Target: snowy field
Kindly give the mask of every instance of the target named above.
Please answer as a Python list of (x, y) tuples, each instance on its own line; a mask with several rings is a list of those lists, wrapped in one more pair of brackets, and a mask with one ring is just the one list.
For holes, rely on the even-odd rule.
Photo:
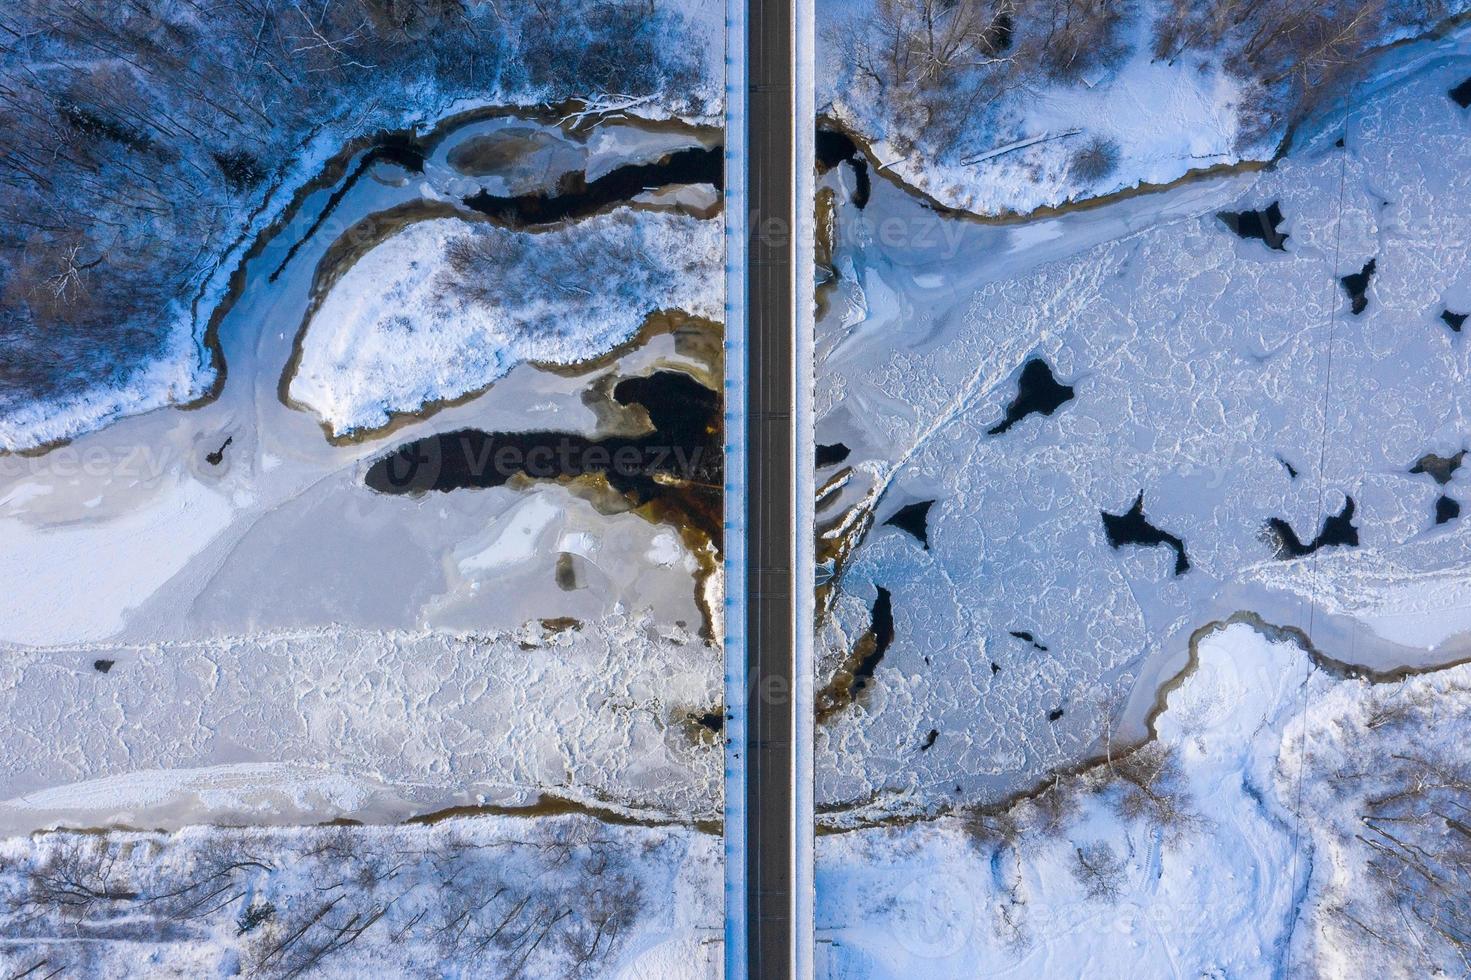
[(1464, 666), (1383, 684), (1335, 676), (1289, 640), (1272, 641), (1247, 624), (1214, 631), (1198, 644), (1197, 662), (1154, 720), (1155, 741), (991, 814), (819, 837), (817, 874), (819, 974), (834, 980), (923, 977), (1224, 977), (1319, 976), (1370, 978), (1460, 975), (1468, 867), (1463, 824), (1471, 791), (1461, 740), (1471, 719), (1471, 669)]
[(364, 976), (625, 977), (631, 980), (712, 980), (719, 975), (721, 923), (719, 840), (688, 829), (615, 826), (580, 817), (517, 818), (484, 816), (417, 826), (262, 829), (192, 828), (176, 834), (117, 832), (105, 835), (46, 834), (0, 842), (0, 967), (8, 977), (197, 978), (225, 976), (359, 978)]
[[(1198, 9), (1206, 21), (1224, 5), (1144, 2), (1088, 5), (1090, 10), (1119, 10), (1117, 27), (1080, 38), (1079, 68), (1049, 74), (1044, 66), (1029, 65), (1028, 29), (1043, 36), (1042, 53), (1067, 42), (1059, 25), (1074, 16), (1073, 4), (1017, 3), (1014, 22), (993, 29), (1013, 40), (991, 52), (959, 54), (961, 42), (947, 34), (939, 43), (949, 76), (965, 79), (961, 64), (980, 64), (990, 79), (971, 92), (959, 80), (932, 111), (923, 84), (915, 94), (896, 81), (894, 63), (884, 58), (894, 30), (915, 30), (911, 49), (925, 48), (922, 18), (882, 20), (883, 9), (922, 9), (924, 4), (872, 0), (856, 3), (819, 0), (817, 17), (823, 32), (818, 109), (862, 139), (884, 172), (945, 206), (982, 215), (1018, 215), (1106, 196), (1144, 185), (1167, 185), (1193, 172), (1273, 159), (1292, 131), (1287, 117), (1265, 114), (1269, 96), (1227, 64), (1246, 38), (1160, 57), (1154, 47), (1159, 21), (1168, 11)], [(1376, 34), (1350, 43), (1370, 49), (1422, 34), (1466, 9), (1464, 2), (1441, 5), (1355, 5), (1385, 14)], [(863, 34), (884, 81), (868, 78), (849, 38)], [(1291, 10), (1292, 4), (1255, 5), (1249, 8)], [(923, 62), (923, 50), (910, 50), (914, 65)], [(944, 34), (944, 17), (930, 34)], [(1337, 48), (1332, 58), (1346, 60), (1345, 51)]]
[[(1205, 181), (1077, 214), (1003, 227), (936, 217), (880, 178), (865, 210), (851, 204), (853, 174), (846, 163), (823, 178), (838, 199), (833, 272), (819, 326), (818, 444), (847, 446), (851, 455), (818, 471), (835, 485), (819, 507), (819, 545), (837, 558), (830, 616), (820, 639), (820, 687), (868, 669), (873, 678), (818, 729), (818, 799), (827, 822), (842, 825), (999, 799), (1098, 750), (1112, 723), (1135, 739), (1158, 684), (1178, 670), (1192, 631), (1246, 608), (1275, 623), (1306, 628), (1339, 659), (1380, 669), (1454, 661), (1471, 650), (1471, 538), (1459, 514), (1467, 470), (1419, 463), (1428, 455), (1453, 459), (1466, 445), (1467, 346), (1451, 320), (1471, 306), (1467, 238), (1471, 193), (1462, 159), (1471, 140), (1471, 120), (1447, 92), (1471, 75), (1464, 39), (1397, 50), (1351, 105), (1269, 172)], [(1040, 360), (1070, 397), (1030, 415), (1017, 387), (1027, 361)], [(1278, 202), (1285, 236), (1239, 237), (1216, 212), (1267, 208)], [(1148, 545), (1110, 540), (1141, 497)], [(927, 541), (889, 520), (928, 500)]]

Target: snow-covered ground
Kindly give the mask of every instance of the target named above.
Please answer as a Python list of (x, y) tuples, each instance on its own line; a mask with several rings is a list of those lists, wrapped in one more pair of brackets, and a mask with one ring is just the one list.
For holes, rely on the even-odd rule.
[[(1155, 57), (1151, 45), (1156, 20), (1170, 4), (1153, 0), (1124, 5), (1118, 39), (1125, 53), (1115, 61), (1088, 68), (1080, 78), (1054, 78), (1039, 69), (1011, 68), (1007, 77), (972, 93), (958, 86), (946, 99), (952, 112), (959, 103), (979, 107), (957, 132), (947, 116), (921, 127), (924, 111), (905, 102), (898, 87), (885, 91), (866, 78), (840, 37), (845, 31), (873, 30), (875, 45), (889, 40), (875, 24), (876, 1), (819, 0), (819, 23), (824, 26), (818, 107), (867, 142), (884, 171), (944, 205), (982, 215), (1014, 215), (1100, 197), (1143, 185), (1167, 185), (1195, 171), (1274, 158), (1289, 131), (1286, 118), (1249, 130), (1245, 122), (1254, 112), (1252, 84), (1225, 66), (1231, 50), (1189, 51), (1170, 59)], [(1018, 34), (1039, 19), (1046, 33), (1047, 3), (1033, 3), (1016, 15)], [(1385, 44), (1425, 30), (1428, 24), (1391, 25), (1376, 42)], [(1434, 16), (1449, 17), (1465, 5), (1452, 3)], [(958, 57), (948, 71), (963, 76)], [(1089, 147), (1106, 147), (1099, 155), (1084, 153)]]
[(216, 374), (207, 351), (199, 341), (189, 317), (177, 308), (162, 312), (162, 317), (171, 323), (159, 355), (129, 372), (120, 384), (83, 388), (73, 393), (37, 400), (15, 400), (0, 416), (0, 453), (22, 452), (58, 443), (126, 416), (151, 411), (163, 406), (187, 404), (207, 394)]
[(1249, 625), (1237, 624), (1213, 632), (1199, 642), (1196, 663), (1155, 719), (1155, 741), (1076, 776), (1063, 776), (1041, 795), (988, 814), (824, 836), (818, 840), (818, 934), (822, 976), (837, 980), (915, 977), (1209, 977), (1330, 976), (1340, 978), (1453, 976), (1465, 970), (1454, 941), (1464, 924), (1467, 842), (1457, 828), (1471, 799), (1461, 742), (1471, 720), (1471, 668), (1461, 666), (1384, 685), (1334, 676), (1291, 641), (1273, 641)]
[(515, 817), (479, 816), (446, 820), (425, 826), (240, 829), (196, 827), (175, 834), (118, 832), (96, 835), (56, 833), (0, 840), (0, 969), (8, 976), (69, 976), (94, 980), (245, 975), (263, 977), (622, 977), (631, 980), (715, 980), (721, 955), (720, 849), (718, 839), (689, 829), (618, 826), (578, 816)]
[[(835, 272), (819, 327), (818, 444), (845, 443), (852, 456), (819, 472), (820, 482), (851, 466), (847, 482), (818, 509), (824, 543), (862, 541), (842, 567), (821, 645), (823, 684), (860, 643), (883, 588), (889, 592), (894, 634), (857, 704), (836, 712), (818, 731), (818, 795), (831, 823), (858, 822), (1002, 797), (1092, 752), (1113, 717), (1134, 735), (1159, 683), (1176, 669), (1192, 631), (1243, 608), (1304, 629), (1345, 659), (1378, 668), (1449, 662), (1469, 652), (1471, 534), (1463, 517), (1437, 523), (1438, 499), (1466, 500), (1465, 468), (1437, 479), (1411, 470), (1425, 453), (1451, 457), (1469, 444), (1467, 341), (1441, 318), (1471, 306), (1467, 243), (1471, 190), (1462, 160), (1471, 141), (1471, 118), (1446, 93), (1471, 75), (1465, 36), (1402, 49), (1352, 101), (1345, 131), (1337, 114), (1269, 172), (1209, 180), (1071, 215), (1001, 227), (938, 217), (880, 178), (866, 209), (839, 204)], [(1024, 362), (1039, 357), (1074, 395), (1049, 415), (1033, 414), (992, 435), (1017, 393)], [(1284, 520), (1305, 543), (1351, 499), (1359, 546), (1281, 560), (1267, 521)], [(1181, 540), (1188, 571), (1169, 547), (1111, 546), (1102, 514), (1124, 515), (1142, 492), (1145, 519)], [(1284, 249), (1235, 235), (1215, 214), (1276, 203), (1283, 213)], [(889, 520), (904, 506), (929, 500), (928, 547)], [(1342, 277), (1358, 273), (1374, 259), (1363, 313), (1353, 314)], [(853, 177), (845, 164), (823, 180), (844, 199)]]
[[(599, 4), (568, 4), (556, 13), (556, 32), (535, 21), (548, 16), (546, 9), (482, 5), (408, 24), (370, 55), (353, 48), (374, 38), (367, 22), (328, 24), (351, 14), (329, 2), (314, 20), (299, 4), (271, 3), (243, 33), (229, 15), (206, 19), (189, 7), (109, 13), (94, 20), (118, 34), (80, 27), (91, 40), (77, 45), (67, 32), (33, 22), (49, 12), (18, 12), (0, 72), (19, 89), (45, 85), (95, 58), (94, 43), (118, 54), (85, 83), (114, 90), (96, 95), (103, 123), (80, 135), (61, 126), (57, 141), (81, 140), (80, 163), (51, 159), (53, 181), (29, 189), (45, 198), (62, 182), (70, 196), (55, 209), (76, 224), (62, 230), (80, 239), (97, 282), (137, 283), (136, 290), (119, 292), (104, 336), (151, 338), (143, 349), (91, 363), (92, 351), (75, 343), (72, 324), (51, 346), (64, 342), (71, 374), (47, 380), (37, 398), (14, 369), (0, 388), (0, 454), (46, 447), (141, 413), (214, 395), (217, 370), (205, 345), (206, 325), (229, 294), (229, 279), (251, 245), (285, 214), (343, 147), (378, 132), (425, 130), (465, 110), (504, 107), (536, 112), (577, 98), (590, 118), (677, 120), (709, 126), (719, 120), (723, 103), (724, 4), (717, 0), (659, 0), (622, 19)], [(237, 145), (262, 173), (248, 189), (229, 188), (216, 171), (217, 151)], [(212, 63), (256, 63), (263, 44), (282, 46), (276, 71), (248, 73), (217, 88)], [(115, 146), (92, 147), (99, 126), (116, 125), (139, 155), (114, 164)], [(599, 68), (595, 59), (558, 63), (570, 53), (594, 46), (609, 56), (619, 44), (633, 45)], [(616, 147), (584, 155), (595, 176), (618, 155)], [(179, 47), (215, 61), (180, 69)], [(13, 328), (44, 337), (53, 327), (17, 320)], [(599, 86), (616, 79), (642, 90), (633, 96)], [(168, 213), (128, 208), (161, 197)], [(155, 308), (136, 309), (135, 295), (159, 298)], [(4, 240), (7, 257), (25, 249), (18, 238)], [(166, 268), (140, 270), (139, 251)], [(47, 348), (25, 336), (27, 358)], [(7, 103), (8, 120), (31, 120)], [(250, 102), (250, 114), (220, 107)], [(138, 52), (115, 38), (140, 39)], [(75, 95), (85, 104), (93, 95), (85, 88)], [(169, 53), (157, 65), (154, 45)]]
[(523, 361), (566, 365), (593, 359), (630, 339), (649, 314), (670, 309), (709, 319), (720, 319), (722, 302), (720, 222), (681, 215), (622, 208), (611, 213), (544, 231), (512, 231), (496, 225), (451, 218), (416, 222), (363, 255), (333, 285), (306, 325), (297, 370), (289, 385), (290, 399), (320, 414), (335, 436), (382, 426), (396, 413), (411, 412), (485, 388)]
[[(840, 52), (829, 43), (819, 54), (828, 58), (827, 84), (817, 105), (862, 136), (888, 172), (948, 206), (983, 214), (1023, 213), (1077, 199), (1100, 196), (1142, 183), (1165, 184), (1192, 170), (1271, 156), (1276, 142), (1269, 138), (1238, 148), (1238, 111), (1242, 85), (1219, 65), (1184, 59), (1168, 64), (1149, 57), (1149, 17), (1135, 18), (1129, 31), (1130, 55), (1118, 67), (1099, 70), (1092, 83), (1032, 81), (1000, 99), (983, 124), (946, 147), (932, 146), (905, 129), (905, 119), (888, 119), (878, 99), (854, 97), (853, 66), (844, 64)], [(1119, 162), (1112, 172), (1091, 176), (1076, 172), (1075, 153), (1095, 139), (1113, 143)], [(863, 17), (866, 4), (823, 2), (819, 13), (827, 24)]]

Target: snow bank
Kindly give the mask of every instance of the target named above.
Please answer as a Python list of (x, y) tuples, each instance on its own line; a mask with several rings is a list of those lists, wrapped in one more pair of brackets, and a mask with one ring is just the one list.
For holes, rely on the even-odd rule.
[[(1233, 625), (1202, 640), (1195, 669), (1169, 697), (1150, 752), (1164, 761), (1161, 774), (1120, 754), (1113, 765), (1061, 781), (1050, 791), (994, 817), (957, 819), (818, 838), (818, 930), (829, 976), (842, 978), (971, 977), (986, 975), (1152, 977), (1297, 975), (1311, 961), (1328, 976), (1355, 977), (1427, 975), (1436, 964), (1456, 972), (1448, 945), (1394, 947), (1348, 925), (1338, 911), (1350, 896), (1369, 906), (1384, 901), (1371, 884), (1373, 851), (1357, 837), (1370, 798), (1393, 787), (1393, 778), (1347, 779), (1344, 774), (1395, 754), (1426, 755), (1427, 741), (1453, 753), (1456, 733), (1443, 720), (1471, 715), (1471, 668), (1459, 667), (1392, 687), (1339, 679), (1317, 669), (1296, 645), (1269, 640), (1247, 625)], [(1396, 728), (1382, 721), (1393, 711), (1415, 712), (1420, 713)], [(1399, 925), (1376, 919), (1393, 936)]]
[[(1167, 59), (1153, 56), (1155, 24), (1172, 6), (1152, 0), (1124, 7), (1117, 40), (1124, 54), (1116, 63), (1089, 67), (1080, 78), (1058, 81), (1036, 65), (1013, 66), (1014, 76), (982, 81), (974, 92), (965, 90), (964, 69), (946, 66), (953, 86), (927, 121), (926, 111), (888, 78), (878, 85), (866, 74), (869, 66), (849, 62), (842, 37), (866, 32), (878, 50), (889, 44), (875, 0), (855, 3), (820, 0), (820, 19), (829, 29), (819, 54), (825, 64), (817, 105), (867, 142), (885, 171), (947, 206), (983, 215), (1021, 214), (1104, 196), (1140, 186), (1169, 184), (1196, 170), (1273, 158), (1287, 135), (1289, 119), (1259, 84), (1228, 69), (1234, 40), (1208, 50), (1186, 49)], [(1377, 34), (1344, 42), (1336, 55), (1346, 58), (1353, 43), (1370, 48), (1424, 33), (1440, 18), (1447, 20), (1464, 12), (1465, 3), (1455, 3), (1435, 13), (1412, 11), (1384, 19)], [(1049, 15), (1065, 21), (1072, 13), (1048, 13), (1046, 4), (1033, 4), (1016, 15), (1016, 35), (1030, 29), (1048, 33)], [(1236, 17), (1237, 25), (1260, 12), (1252, 9)]]
[(708, 318), (719, 318), (722, 304), (720, 223), (676, 214), (623, 208), (579, 223), (542, 232), (511, 231), (498, 226), (443, 218), (415, 223), (365, 254), (335, 283), (305, 329), (296, 373), (288, 386), (291, 400), (320, 414), (335, 435), (382, 426), (394, 415), (481, 390), (525, 360), (568, 365), (595, 357), (630, 339), (651, 312), (673, 309)]
[(721, 884), (719, 840), (687, 829), (609, 825), (581, 816), (542, 817), (476, 816), (422, 826), (237, 829), (194, 827), (178, 833), (49, 834), (0, 841), (0, 964), (7, 976), (51, 974), (95, 978), (249, 976), (338, 978), (432, 976), (618, 976), (663, 980), (713, 978), (720, 948)]
[[(1168, 184), (1193, 169), (1271, 156), (1276, 144), (1270, 137), (1237, 147), (1242, 84), (1218, 64), (1183, 56), (1171, 63), (1149, 57), (1150, 6), (1128, 28), (1129, 54), (1115, 69), (1101, 69), (1084, 81), (1059, 82), (1030, 77), (1007, 92), (988, 91), (980, 100), (986, 107), (967, 131), (932, 138), (918, 128), (919, 118), (893, 117), (881, 98), (869, 99), (835, 43), (822, 53), (828, 63), (817, 104), (870, 142), (874, 154), (892, 175), (946, 205), (985, 215), (1020, 213), (1110, 193), (1139, 184)], [(1117, 162), (1101, 174), (1085, 172), (1077, 152), (1096, 140), (1111, 145)], [(870, 5), (823, 2), (820, 16), (831, 24), (872, 16)]]
[(119, 385), (84, 387), (71, 394), (49, 400), (8, 400), (0, 416), (0, 452), (20, 452), (68, 440), (83, 433), (99, 429), (120, 418), (145, 412), (167, 405), (185, 404), (207, 395), (217, 377), (209, 353), (196, 338), (190, 316), (173, 309), (164, 315), (173, 322), (163, 352), (133, 369)]
[[(1277, 143), (1269, 138), (1240, 148), (1237, 143), (1242, 86), (1218, 64), (1202, 64), (1186, 57), (1169, 64), (1149, 57), (1148, 18), (1140, 17), (1131, 36), (1132, 53), (1118, 68), (1102, 73), (1095, 84), (1034, 82), (1002, 97), (989, 121), (944, 147), (930, 145), (915, 132), (885, 121), (874, 101), (848, 97), (842, 68), (826, 74), (835, 81), (818, 102), (830, 101), (830, 114), (869, 140), (874, 154), (894, 176), (946, 205), (979, 214), (1022, 213), (1107, 194), (1146, 183), (1167, 184), (1193, 170), (1271, 156)], [(1112, 146), (1118, 163), (1103, 174), (1087, 174), (1077, 160), (1078, 151), (1097, 140)]]

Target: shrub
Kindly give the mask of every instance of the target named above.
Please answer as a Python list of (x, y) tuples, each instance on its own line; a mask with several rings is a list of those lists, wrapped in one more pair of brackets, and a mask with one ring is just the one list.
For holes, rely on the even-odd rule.
[(1117, 170), (1121, 150), (1115, 141), (1095, 136), (1074, 152), (1070, 162), (1069, 171), (1074, 178), (1086, 184), (1097, 184), (1110, 176)]

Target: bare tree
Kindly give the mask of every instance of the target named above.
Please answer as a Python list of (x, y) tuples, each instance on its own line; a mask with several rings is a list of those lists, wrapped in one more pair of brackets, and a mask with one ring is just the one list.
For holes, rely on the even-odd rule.
[(1157, 828), (1167, 842), (1177, 840), (1200, 825), (1201, 820), (1195, 809), (1181, 769), (1175, 747), (1156, 741), (1152, 741), (1116, 759), (1105, 768), (1115, 779), (1107, 785), (1106, 790), (1118, 814), (1125, 819), (1143, 821)]
[(1442, 0), (1329, 0), (1311, 5), (1288, 0), (1170, 0), (1153, 24), (1152, 50), (1155, 57), (1172, 61), (1192, 52), (1207, 60), (1219, 61), (1249, 86), (1242, 108), (1242, 140), (1251, 141), (1298, 120), (1342, 94), (1350, 80), (1377, 47), (1398, 34), (1432, 29), (1450, 14)]
[(953, 0), (876, 0), (871, 18), (852, 18), (831, 29), (828, 37), (894, 117), (911, 119), (921, 131), (954, 131), (969, 119), (978, 102), (992, 97), (983, 90), (1003, 91), (1008, 87), (1002, 80), (1014, 59), (1013, 42), (1018, 0), (958, 3)]
[(1109, 901), (1117, 897), (1125, 879), (1125, 869), (1123, 861), (1115, 854), (1112, 847), (1105, 841), (1095, 841), (1075, 847), (1071, 871), (1074, 877), (1083, 887), (1088, 898)]
[(1090, 70), (1114, 64), (1128, 52), (1119, 30), (1125, 18), (1132, 10), (1127, 0), (1032, 0), (1027, 14), (1045, 25), (1045, 33), (1039, 32), (1040, 44), (1033, 46), (1033, 52), (1045, 69), (1049, 78), (1068, 81), (1084, 77)]
[[(1471, 893), (1471, 765), (1454, 736), (1471, 720), (1463, 687), (1438, 690), (1417, 679), (1408, 688), (1376, 691), (1363, 712), (1364, 735), (1346, 741), (1346, 751), (1327, 768), (1321, 755), (1309, 754), (1302, 764), (1307, 785), (1298, 819), (1313, 821), (1314, 835), (1331, 835), (1341, 860), (1348, 859), (1353, 887), (1336, 889), (1324, 910), (1325, 941), (1352, 941), (1411, 976), (1471, 974), (1471, 927), (1467, 924), (1465, 896)], [(1327, 802), (1331, 814), (1346, 809), (1353, 819), (1345, 824), (1317, 818)]]

